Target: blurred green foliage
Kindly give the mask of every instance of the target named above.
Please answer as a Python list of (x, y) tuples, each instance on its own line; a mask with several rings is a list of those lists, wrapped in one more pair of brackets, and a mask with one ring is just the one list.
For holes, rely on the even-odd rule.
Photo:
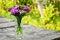
[(44, 22), (44, 25), (42, 25), (44, 29), (45, 28), (55, 30), (60, 30), (60, 5), (59, 7), (60, 1), (58, 0), (47, 0), (44, 5), (43, 11), (44, 19), (43, 18)]
[(15, 5), (14, 1), (15, 2), (16, 1), (10, 0), (0, 0), (0, 16), (2, 16), (8, 18), (13, 18), (13, 17), (7, 10), (8, 7)]
[[(41, 16), (38, 8), (36, 2), (36, 0), (0, 0), (0, 16), (7, 17), (5, 18), (10, 18), (14, 19), (14, 15), (13, 17), (10, 12), (7, 11), (7, 8), (14, 5), (26, 5), (30, 6), (31, 10), (32, 11), (28, 13), (28, 15), (23, 18), (22, 21), (25, 25), (26, 22), (26, 24), (30, 24), (36, 26), (45, 28), (55, 30), (60, 30), (60, 1), (58, 0), (48, 0), (43, 4), (44, 6), (43, 7), (43, 11), (44, 19), (41, 18)], [(42, 24), (42, 21), (44, 20), (44, 24)], [(45, 0), (40, 0), (40, 2), (41, 2)]]
[(50, 4), (49, 4), (48, 8), (47, 6), (43, 9), (44, 19), (45, 22), (43, 23), (45, 23), (44, 26), (45, 27), (49, 29), (58, 30), (60, 29), (60, 28), (58, 29), (57, 27), (60, 27), (59, 24), (60, 26), (60, 13), (55, 7), (54, 9), (54, 5)]

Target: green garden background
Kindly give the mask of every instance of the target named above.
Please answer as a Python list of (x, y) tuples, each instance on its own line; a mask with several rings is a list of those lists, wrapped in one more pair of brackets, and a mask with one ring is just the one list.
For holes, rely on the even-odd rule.
[[(31, 10), (29, 13), (26, 13), (27, 17), (26, 15), (22, 20), (22, 23), (26, 24), (30, 24), (41, 28), (44, 28), (52, 30), (60, 30), (60, 0), (47, 0), (43, 3), (44, 0), (39, 0), (40, 4), (44, 3), (43, 4), (42, 13), (44, 17), (43, 19), (41, 16), (41, 12), (39, 11), (40, 9), (38, 7), (38, 3), (37, 5), (36, 0), (0, 0), (0, 16), (7, 18), (9, 18), (13, 20), (16, 18), (12, 15), (11, 14), (11, 13), (7, 11), (8, 7), (15, 5), (26, 5), (30, 6)], [(44, 24), (43, 22), (44, 20)]]

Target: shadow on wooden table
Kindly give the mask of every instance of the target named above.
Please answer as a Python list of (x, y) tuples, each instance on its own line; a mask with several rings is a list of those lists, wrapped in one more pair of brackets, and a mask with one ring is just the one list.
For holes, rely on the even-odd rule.
[(52, 39), (55, 40), (60, 40), (60, 36), (59, 38)]

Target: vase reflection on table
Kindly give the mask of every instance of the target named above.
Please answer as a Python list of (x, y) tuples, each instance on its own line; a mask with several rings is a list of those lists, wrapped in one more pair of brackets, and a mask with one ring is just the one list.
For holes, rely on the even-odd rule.
[(17, 18), (17, 25), (16, 30), (18, 39), (21, 39), (23, 34), (22, 27), (21, 26), (21, 22), (22, 18), (26, 15), (27, 12), (30, 12), (30, 7), (23, 5), (17, 5), (13, 6), (9, 8), (8, 9), (9, 13), (10, 11), (12, 15), (15, 16), (16, 20)]

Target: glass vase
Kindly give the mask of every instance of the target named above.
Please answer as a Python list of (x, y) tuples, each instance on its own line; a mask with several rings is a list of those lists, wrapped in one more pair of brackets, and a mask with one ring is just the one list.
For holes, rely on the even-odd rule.
[[(20, 34), (18, 34), (16, 31), (16, 36), (17, 40), (22, 40), (23, 38), (23, 34), (18, 33)], [(16, 29), (17, 31), (17, 28)]]
[(23, 34), (21, 22), (22, 18), (21, 18), (17, 16), (16, 18), (17, 20), (16, 19), (17, 24), (15, 28), (16, 28), (16, 37), (18, 40), (22, 40), (23, 38)]

